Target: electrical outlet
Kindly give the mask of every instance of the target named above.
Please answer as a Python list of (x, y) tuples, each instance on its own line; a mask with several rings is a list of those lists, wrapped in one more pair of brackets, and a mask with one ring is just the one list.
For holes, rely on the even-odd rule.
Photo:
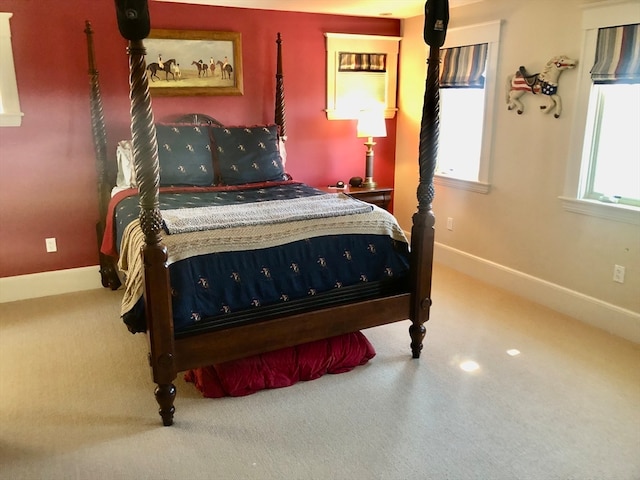
[(453, 219), (452, 217), (448, 217), (447, 220), (447, 229), (451, 231), (453, 231)]
[(615, 265), (614, 267), (613, 280), (614, 282), (623, 283), (624, 283), (625, 271), (625, 266)]
[(46, 238), (45, 241), (46, 248), (46, 252), (57, 252), (57, 247), (56, 238)]

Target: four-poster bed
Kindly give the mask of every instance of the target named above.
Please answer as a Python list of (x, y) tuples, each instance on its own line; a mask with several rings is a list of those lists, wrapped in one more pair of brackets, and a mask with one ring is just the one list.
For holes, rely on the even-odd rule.
[[(175, 389), (173, 382), (179, 372), (327, 338), (393, 322), (409, 320), (412, 357), (419, 358), (425, 333), (424, 323), (429, 319), (434, 233), (434, 218), (431, 208), (438, 129), (438, 52), (444, 38), (448, 16), (448, 2), (426, 2), (425, 40), (431, 45), (420, 146), (420, 183), (418, 189), (418, 209), (413, 218), (410, 250), (398, 225), (389, 213), (340, 194), (328, 195), (288, 179), (281, 163), (280, 146), (286, 135), (280, 35), (277, 41), (276, 105), (275, 126), (248, 127), (225, 127), (206, 115), (187, 116), (166, 124), (156, 124), (152, 113), (145, 62), (144, 40), (150, 31), (146, 1), (115, 1), (120, 32), (129, 42), (131, 129), (136, 182), (133, 197), (139, 206), (139, 218), (134, 220), (124, 207), (107, 207), (105, 191), (114, 181), (106, 166), (104, 125), (96, 71), (92, 57), (91, 30), (87, 24), (92, 99), (91, 107), (100, 185), (101, 221), (97, 231), (105, 231), (125, 267), (139, 262), (139, 274), (128, 273), (126, 297), (133, 290), (127, 312), (137, 316), (128, 326), (133, 331), (147, 331), (156, 398), (164, 426), (173, 424)], [(194, 283), (210, 292), (214, 284), (227, 282), (223, 294), (228, 295), (244, 274), (236, 272), (254, 261), (254, 251), (311, 259), (308, 263), (285, 260), (284, 266), (261, 268), (264, 256), (254, 263), (266, 279), (249, 295), (244, 287), (237, 289), (240, 304), (249, 300), (254, 308), (229, 307), (225, 298), (222, 314), (201, 313), (199, 292), (183, 295), (176, 282), (183, 273), (182, 266), (193, 260), (179, 256), (181, 235), (208, 235), (205, 243), (211, 248), (194, 256), (231, 262), (234, 253), (240, 253), (240, 263), (231, 267), (232, 275), (216, 273), (219, 264), (212, 263), (213, 272), (193, 262), (187, 269), (199, 272)], [(188, 225), (180, 231), (185, 210), (189, 217), (203, 205), (183, 210), (184, 185), (176, 188), (176, 179), (167, 180), (166, 150), (175, 149), (187, 134), (190, 151), (198, 150), (199, 140), (193, 134), (205, 132), (204, 149), (211, 148), (217, 170), (197, 187), (198, 200), (215, 198), (217, 211), (226, 212), (226, 218), (251, 216), (264, 205), (268, 209), (282, 201), (285, 210), (277, 210), (278, 225), (253, 219), (219, 228), (219, 217), (204, 216), (207, 233)], [(228, 137), (261, 134), (259, 145), (269, 153), (267, 166), (254, 156), (247, 165), (262, 164), (269, 175), (244, 174), (237, 167), (243, 159), (233, 159), (225, 170), (225, 155), (235, 144)], [(323, 285), (316, 275), (306, 280), (307, 291), (262, 302), (256, 300), (264, 285), (277, 283), (275, 270), (291, 270), (296, 274), (318, 268), (329, 282)], [(249, 242), (235, 233), (255, 227), (254, 241), (268, 239), (265, 250), (256, 246), (219, 249), (219, 244), (234, 245)], [(103, 285), (117, 288), (118, 284), (112, 259), (101, 254)], [(328, 273), (327, 265), (346, 261), (351, 269), (356, 256), (365, 259), (355, 267), (355, 281), (345, 271)], [(290, 222), (281, 220), (282, 212), (291, 210), (289, 202), (309, 205), (293, 212)], [(275, 287), (276, 294), (298, 288), (288, 278)], [(296, 230), (295, 236), (272, 240), (275, 231)], [(358, 219), (376, 227), (372, 233), (362, 230)], [(124, 233), (118, 233), (113, 223), (129, 223)], [(329, 257), (328, 251), (337, 251), (342, 259)], [(366, 240), (363, 246), (353, 243), (355, 238)], [(200, 163), (200, 173), (211, 174)], [(248, 141), (244, 136), (241, 144), (243, 152)], [(324, 208), (334, 214), (316, 214)], [(201, 236), (191, 244), (203, 245)]]

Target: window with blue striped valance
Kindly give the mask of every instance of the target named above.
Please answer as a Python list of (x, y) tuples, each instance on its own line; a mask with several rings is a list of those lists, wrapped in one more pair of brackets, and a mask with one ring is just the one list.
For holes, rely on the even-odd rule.
[(474, 45), (462, 46), (444, 49), (442, 51), (442, 64), (440, 70), (440, 88), (483, 88), (485, 80), (484, 76), (488, 49), (488, 44), (484, 43)]
[(640, 23), (599, 29), (597, 41), (595, 62), (591, 72), (592, 81), (597, 84), (634, 83), (640, 83)]
[(370, 72), (386, 72), (386, 54), (374, 53), (360, 53), (340, 52), (338, 68), (339, 71)]

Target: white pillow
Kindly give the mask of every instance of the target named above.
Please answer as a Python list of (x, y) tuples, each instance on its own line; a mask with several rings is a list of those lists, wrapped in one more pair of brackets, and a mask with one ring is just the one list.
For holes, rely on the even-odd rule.
[(116, 181), (116, 187), (125, 188), (131, 188), (137, 186), (134, 166), (132, 145), (130, 140), (123, 140), (118, 143), (116, 152), (118, 169)]
[(278, 136), (278, 148), (282, 163), (283, 169), (286, 173), (286, 166), (287, 154), (285, 144), (287, 137)]

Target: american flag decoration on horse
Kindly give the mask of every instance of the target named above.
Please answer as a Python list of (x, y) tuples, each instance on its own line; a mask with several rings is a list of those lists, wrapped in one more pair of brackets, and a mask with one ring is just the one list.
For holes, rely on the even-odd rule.
[(527, 73), (525, 67), (521, 66), (519, 71), (507, 78), (507, 92), (506, 99), (508, 111), (516, 108), (517, 114), (522, 114), (524, 110), (524, 106), (519, 99), (525, 93), (541, 94), (545, 96), (545, 103), (539, 107), (547, 114), (555, 110), (554, 117), (557, 118), (561, 115), (562, 107), (561, 99), (557, 92), (558, 90), (558, 81), (562, 71), (573, 68), (577, 65), (577, 61), (564, 55), (551, 58), (547, 63), (541, 73), (531, 74)]

